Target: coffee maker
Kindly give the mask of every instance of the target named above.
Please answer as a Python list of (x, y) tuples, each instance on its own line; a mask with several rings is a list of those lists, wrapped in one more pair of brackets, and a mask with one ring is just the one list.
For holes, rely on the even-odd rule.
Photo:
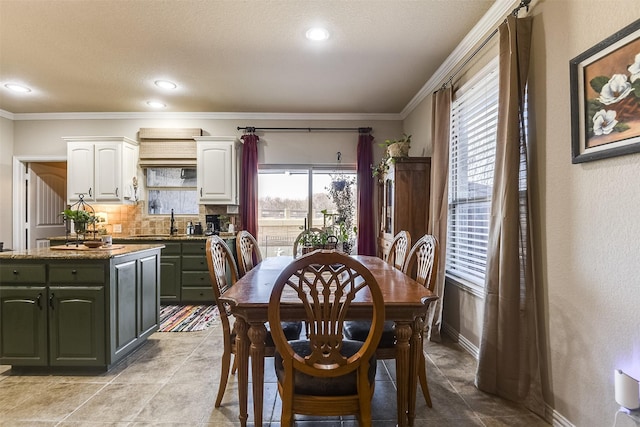
[(206, 216), (205, 214), (206, 226), (205, 235), (211, 235), (215, 234), (218, 235), (220, 231), (220, 221), (219, 216), (221, 215), (211, 214), (207, 214)]

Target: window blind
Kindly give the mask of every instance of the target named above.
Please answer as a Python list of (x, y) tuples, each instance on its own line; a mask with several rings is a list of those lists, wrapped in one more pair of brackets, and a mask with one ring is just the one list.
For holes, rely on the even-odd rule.
[(497, 61), (493, 61), (472, 80), (463, 86), (457, 93), (451, 108), (451, 129), (450, 148), (448, 233), (447, 237), (446, 270), (448, 275), (474, 285), (483, 286), (486, 267), (490, 212), (495, 158), (498, 106), (498, 68)]

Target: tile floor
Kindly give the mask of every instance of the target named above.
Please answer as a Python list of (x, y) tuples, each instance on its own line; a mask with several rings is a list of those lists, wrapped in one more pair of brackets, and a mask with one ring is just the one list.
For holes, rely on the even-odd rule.
[[(145, 345), (107, 373), (81, 376), (36, 374), (20, 375), (7, 366), (0, 366), (0, 426), (58, 427), (85, 426), (92, 427), (157, 426), (202, 426), (219, 427), (239, 425), (236, 377), (230, 378), (221, 408), (213, 407), (219, 379), (218, 366), (222, 348), (220, 328), (215, 326), (205, 331), (185, 333), (154, 333)], [(429, 385), (434, 408), (426, 407), (422, 393), (418, 390), (416, 426), (519, 426), (536, 427), (550, 425), (521, 407), (478, 391), (473, 385), (475, 360), (455, 343), (447, 342), (442, 344), (426, 343)], [(373, 408), (374, 426), (396, 426), (394, 361), (379, 361)], [(267, 359), (265, 370), (265, 400), (263, 420), (265, 426), (280, 426), (280, 405), (271, 360)], [(310, 417), (296, 417), (296, 426), (353, 427), (358, 423), (353, 417), (314, 418)], [(253, 419), (250, 411), (249, 422)]]

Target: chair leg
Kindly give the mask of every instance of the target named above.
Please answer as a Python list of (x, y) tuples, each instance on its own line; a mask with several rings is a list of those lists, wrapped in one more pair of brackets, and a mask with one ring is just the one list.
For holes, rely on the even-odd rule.
[(233, 375), (235, 375), (237, 370), (237, 359), (234, 354), (234, 358), (231, 373)]
[(419, 368), (418, 376), (422, 391), (425, 398), (426, 405), (430, 408), (432, 408), (432, 403), (428, 387), (426, 373), (426, 360), (422, 352), (420, 367)]
[[(221, 403), (226, 387), (228, 380), (231, 360), (231, 353), (225, 350), (222, 357), (221, 365), (220, 380), (218, 392), (215, 404), (215, 407), (220, 407)], [(234, 358), (234, 366), (235, 364), (235, 356)]]

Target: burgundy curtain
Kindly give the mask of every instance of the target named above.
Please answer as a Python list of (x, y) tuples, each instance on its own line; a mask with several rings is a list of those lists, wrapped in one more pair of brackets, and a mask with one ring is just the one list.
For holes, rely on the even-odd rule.
[(243, 228), (257, 238), (257, 206), (258, 188), (257, 184), (258, 168), (258, 156), (257, 145), (259, 138), (256, 134), (246, 134), (241, 137), (244, 143), (242, 152), (241, 171), (240, 194), (240, 217)]
[(376, 256), (376, 239), (374, 215), (374, 181), (371, 170), (371, 166), (373, 163), (373, 158), (372, 143), (374, 138), (368, 133), (361, 133), (359, 136), (357, 150), (357, 173), (358, 195), (358, 254)]

